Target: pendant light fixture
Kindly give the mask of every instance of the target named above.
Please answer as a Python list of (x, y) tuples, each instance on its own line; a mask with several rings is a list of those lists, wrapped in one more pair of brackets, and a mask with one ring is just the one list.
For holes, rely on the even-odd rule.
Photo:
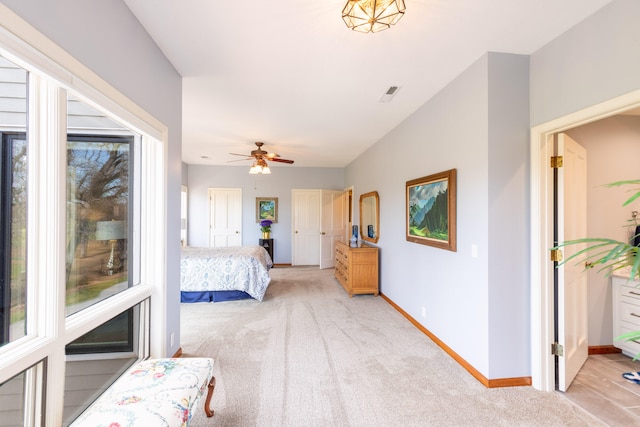
[(348, 0), (342, 11), (342, 17), (347, 26), (353, 30), (364, 33), (381, 31), (389, 28), (397, 22), (403, 15), (406, 9), (404, 0)]

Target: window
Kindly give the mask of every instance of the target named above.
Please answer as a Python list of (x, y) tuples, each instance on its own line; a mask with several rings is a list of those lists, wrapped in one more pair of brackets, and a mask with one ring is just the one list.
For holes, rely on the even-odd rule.
[(140, 314), (145, 308), (140, 304), (123, 312), (68, 344), (65, 350), (66, 355), (64, 399), (64, 425), (69, 424), (79, 415), (124, 372), (138, 360), (141, 332)]
[(0, 384), (0, 425), (5, 426), (14, 426), (27, 425), (31, 419), (32, 423), (37, 417), (35, 410), (37, 402), (43, 400), (43, 394), (41, 388), (36, 394), (30, 394), (30, 391), (37, 388), (37, 383), (38, 378), (44, 370), (44, 363), (42, 362), (31, 367)]
[(26, 191), (26, 139), (24, 134), (6, 133), (0, 133), (1, 146), (0, 151), (0, 221), (0, 245), (2, 256), (0, 271), (0, 342), (4, 344), (24, 336), (26, 332)]
[(129, 266), (128, 251), (129, 210), (131, 194), (130, 181), (132, 162), (132, 137), (116, 137), (93, 135), (67, 135), (67, 184), (66, 293), (67, 314), (72, 314), (81, 309), (131, 286), (128, 276)]
[[(164, 357), (166, 322), (162, 309), (165, 305), (166, 189), (166, 127), (74, 60), (5, 7), (0, 5), (0, 204), (0, 367), (0, 420), (15, 425), (63, 425), (71, 421), (130, 365), (142, 357)], [(89, 384), (81, 373), (87, 369), (100, 372)], [(12, 31), (4, 29), (10, 21)], [(78, 389), (78, 380), (86, 387)]]
[(28, 72), (0, 56), (0, 101), (0, 139), (0, 293), (0, 345), (6, 344), (26, 335), (26, 228), (27, 182), (27, 144), (25, 131), (27, 126), (26, 106)]

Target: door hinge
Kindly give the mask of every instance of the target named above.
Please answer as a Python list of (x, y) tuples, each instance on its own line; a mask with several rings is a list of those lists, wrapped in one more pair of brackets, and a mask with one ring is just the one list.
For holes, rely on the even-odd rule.
[(551, 168), (559, 168), (563, 167), (563, 156), (552, 156), (550, 160)]
[(561, 250), (559, 249), (552, 249), (550, 252), (550, 257), (551, 261), (558, 262), (562, 261), (563, 259), (563, 254)]
[(552, 355), (557, 356), (563, 357), (564, 355), (564, 349), (562, 345), (556, 342), (555, 342), (551, 344), (551, 351)]

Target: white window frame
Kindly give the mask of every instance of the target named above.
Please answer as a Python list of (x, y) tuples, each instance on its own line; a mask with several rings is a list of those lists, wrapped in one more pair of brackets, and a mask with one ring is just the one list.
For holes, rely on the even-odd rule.
[[(44, 425), (62, 425), (65, 361), (64, 346), (108, 320), (117, 313), (137, 304), (142, 304), (141, 322), (148, 322), (149, 356), (165, 357), (166, 307), (166, 213), (168, 132), (165, 126), (60, 48), (4, 5), (0, 4), (0, 54), (30, 72), (29, 96), (30, 104), (29, 126), (28, 251), (27, 335), (0, 348), (0, 384), (43, 360), (47, 362), (47, 378), (43, 381), (41, 368), (28, 375), (40, 375), (40, 381), (31, 381), (26, 394), (39, 393), (32, 388), (46, 385)], [(67, 89), (141, 135), (140, 166), (136, 176), (139, 192), (134, 197), (133, 207), (144, 220), (133, 225), (133, 233), (140, 246), (139, 259), (134, 259), (134, 264), (141, 267), (133, 274), (139, 277), (139, 284), (95, 304), (91, 308), (65, 317), (65, 258), (66, 140), (66, 93)], [(42, 425), (38, 407), (36, 418), (27, 420), (27, 424)], [(41, 405), (40, 399), (33, 399), (36, 405)]]

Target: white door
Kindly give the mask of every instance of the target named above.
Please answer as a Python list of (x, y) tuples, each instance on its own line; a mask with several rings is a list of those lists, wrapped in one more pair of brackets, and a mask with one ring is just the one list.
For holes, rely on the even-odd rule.
[(343, 240), (343, 235), (345, 227), (345, 222), (344, 209), (346, 201), (347, 193), (342, 191), (328, 190), (322, 190), (321, 232), (320, 233), (320, 269), (330, 268), (334, 267), (334, 262), (335, 258), (334, 254), (336, 241)]
[[(558, 390), (566, 391), (588, 357), (587, 276), (583, 265), (578, 265), (574, 262), (568, 262), (559, 267), (558, 276), (558, 342), (563, 348), (563, 356), (558, 358)], [(558, 207), (558, 242), (587, 237), (586, 168), (586, 150), (565, 134), (558, 134), (557, 143), (557, 155), (563, 156), (563, 166), (557, 169), (558, 173)], [(582, 249), (585, 245), (567, 245), (563, 250), (565, 259)]]
[(320, 224), (321, 190), (292, 190), (292, 214), (293, 238), (292, 265), (319, 265), (320, 250)]
[(209, 246), (213, 247), (242, 246), (242, 190), (231, 188), (209, 188), (210, 212), (210, 231)]

